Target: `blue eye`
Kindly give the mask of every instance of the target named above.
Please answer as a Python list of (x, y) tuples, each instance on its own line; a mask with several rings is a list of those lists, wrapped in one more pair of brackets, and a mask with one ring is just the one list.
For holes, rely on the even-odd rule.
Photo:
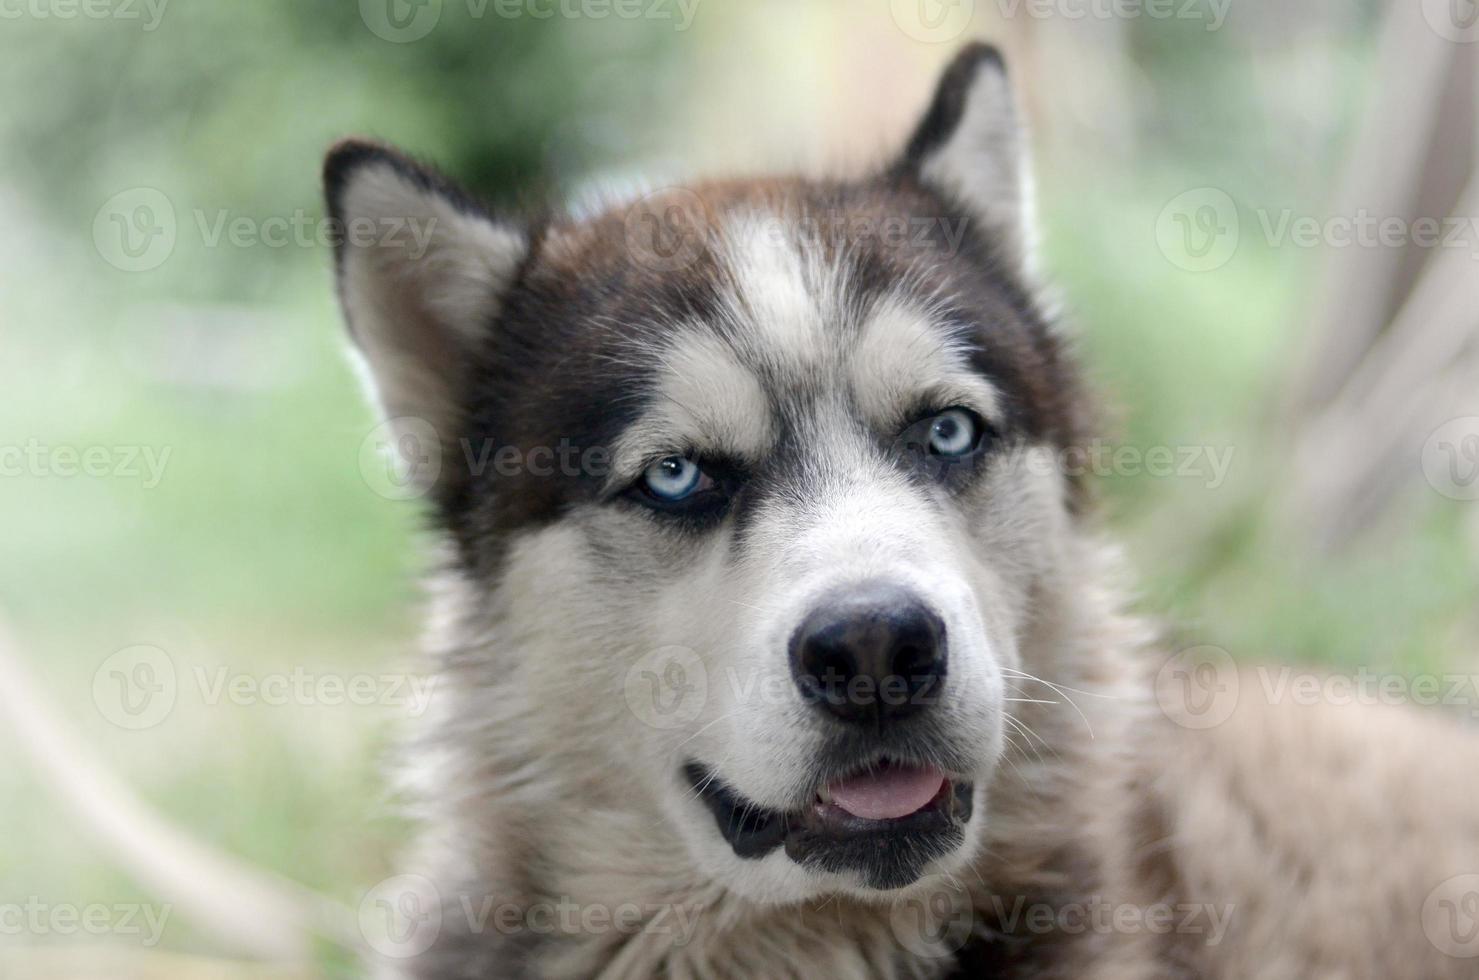
[(701, 488), (705, 478), (702, 469), (693, 461), (681, 456), (667, 456), (653, 463), (644, 471), (642, 479), (646, 489), (653, 497), (665, 502), (677, 502), (689, 497)]
[(946, 457), (959, 457), (967, 455), (973, 451), (980, 441), (980, 430), (974, 416), (966, 410), (957, 408), (948, 410), (936, 416), (930, 421), (928, 445), (930, 454)]

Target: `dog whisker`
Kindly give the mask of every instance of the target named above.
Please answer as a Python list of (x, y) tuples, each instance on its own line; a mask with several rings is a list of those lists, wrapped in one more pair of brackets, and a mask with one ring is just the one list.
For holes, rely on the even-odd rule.
[(1008, 667), (1002, 667), (1001, 670), (1010, 677), (1037, 682), (1059, 691), (1065, 691), (1086, 696), (1116, 700), (1120, 700), (1122, 696), (1102, 691), (1090, 691), (1067, 686), (1053, 682), (1032, 674)]
[(1040, 683), (1048, 687), (1056, 693), (1073, 708), (1083, 722), (1091, 739), (1095, 738), (1093, 727), (1086, 715), (1069, 693), (1069, 689), (1028, 673), (1007, 668), (1002, 668), (1023, 679)]
[(735, 715), (739, 708), (718, 717), (709, 722), (680, 742), (678, 746), (679, 750), (694, 739), (702, 735), (716, 725)]
[[(1058, 754), (1045, 739), (1024, 722), (1007, 714), (1003, 719), (1013, 726), (1014, 730), (1020, 733), (1030, 741), (1034, 740), (1057, 758)], [(1043, 760), (1040, 751), (1036, 751), (1037, 759), (1040, 764)]]

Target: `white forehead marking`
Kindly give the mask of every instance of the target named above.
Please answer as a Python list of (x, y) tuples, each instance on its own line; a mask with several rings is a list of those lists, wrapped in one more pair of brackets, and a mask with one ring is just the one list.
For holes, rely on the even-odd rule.
[(950, 404), (964, 404), (988, 418), (1000, 418), (1001, 396), (995, 387), (970, 368), (968, 348), (959, 335), (943, 318), (920, 305), (892, 296), (879, 302), (864, 322), (848, 367), (855, 396), (866, 415), (872, 420), (898, 422), (900, 414), (915, 408), (921, 399), (934, 400), (942, 408)]
[(762, 457), (771, 445), (774, 429), (771, 407), (759, 380), (725, 342), (701, 325), (675, 330), (671, 341), (658, 353), (662, 363), (656, 382), (652, 408), (617, 440), (614, 456), (618, 478), (635, 478), (637, 471), (655, 456), (690, 449), (720, 451), (754, 461)]
[(827, 330), (839, 326), (830, 322), (837, 309), (839, 271), (824, 260), (818, 248), (805, 246), (797, 240), (797, 221), (783, 214), (746, 211), (729, 216), (723, 227), (717, 251), (720, 261), (725, 264), (733, 284), (722, 297), (725, 317), (731, 318), (737, 334), (754, 345), (750, 353), (768, 366), (803, 371), (813, 368), (825, 359)]

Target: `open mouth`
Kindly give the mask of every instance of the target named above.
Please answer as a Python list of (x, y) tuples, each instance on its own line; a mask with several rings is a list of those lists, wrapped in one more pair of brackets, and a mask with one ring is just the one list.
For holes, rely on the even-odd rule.
[(928, 862), (951, 852), (964, 843), (964, 828), (973, 810), (973, 787), (970, 782), (952, 779), (936, 767), (881, 760), (852, 774), (821, 785), (810, 803), (794, 811), (770, 810), (746, 800), (700, 764), (690, 762), (683, 770), (690, 784), (714, 815), (721, 833), (740, 858), (759, 858), (782, 846), (789, 857), (804, 866), (825, 871), (860, 873), (868, 887), (880, 889), (900, 888), (919, 878)]

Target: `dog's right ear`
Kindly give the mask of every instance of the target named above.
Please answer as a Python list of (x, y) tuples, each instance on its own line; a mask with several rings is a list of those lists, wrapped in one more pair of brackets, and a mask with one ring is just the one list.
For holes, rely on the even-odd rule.
[(524, 229), (494, 218), (445, 178), (390, 148), (350, 139), (334, 146), (324, 164), (324, 181), (327, 207), (334, 231), (338, 291), (350, 332), (368, 367), (385, 418), (422, 418), (447, 439), (456, 427), (457, 400), (467, 367), (482, 345), (529, 247)]
[(1000, 51), (990, 45), (976, 41), (962, 49), (944, 70), (929, 108), (917, 126), (897, 166), (960, 205), (1025, 265), (1031, 265), (1035, 228), (1031, 166), (1025, 129)]

